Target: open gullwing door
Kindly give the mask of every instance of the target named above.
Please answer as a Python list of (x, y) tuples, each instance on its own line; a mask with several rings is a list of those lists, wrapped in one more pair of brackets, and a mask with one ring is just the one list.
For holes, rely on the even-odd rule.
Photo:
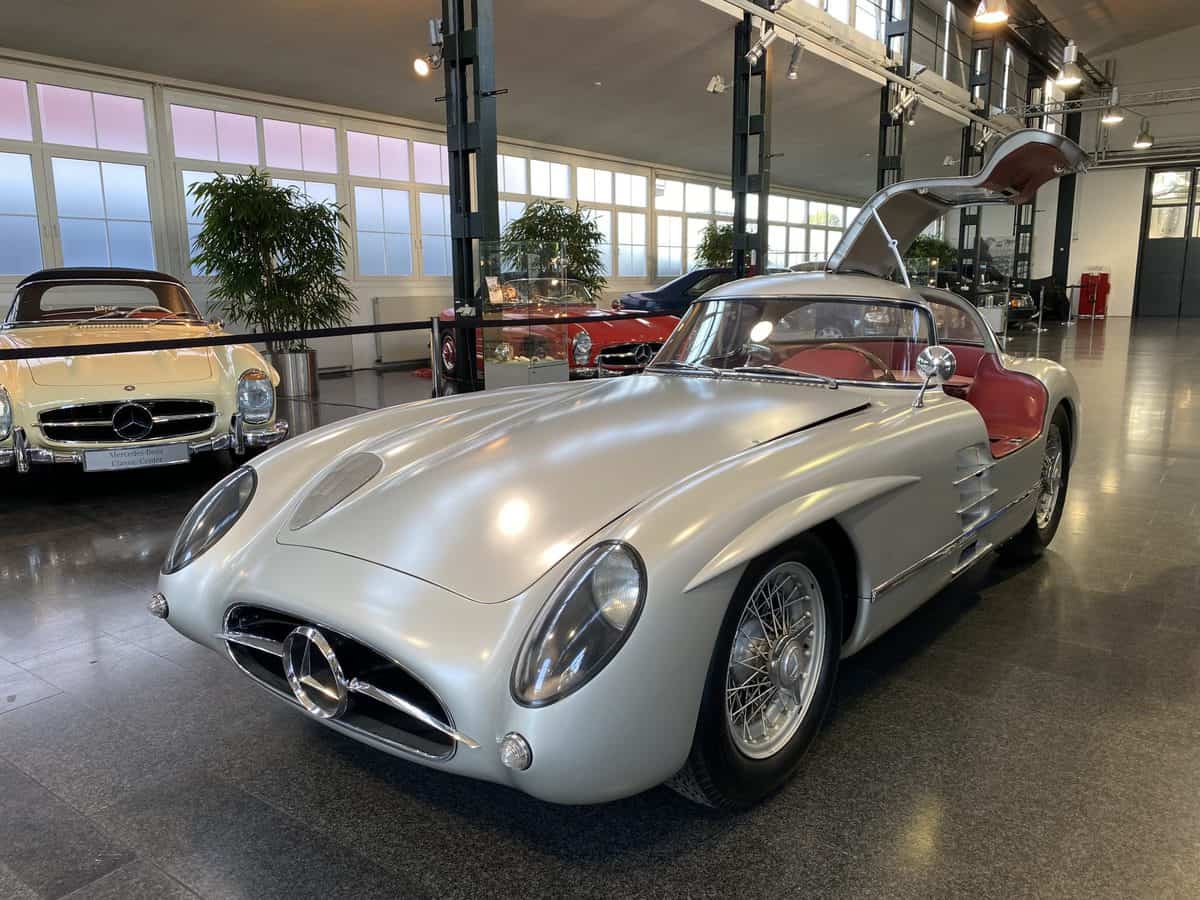
[[(826, 266), (832, 272), (857, 272), (889, 277), (897, 270), (900, 259), (923, 230), (952, 208), (1006, 203), (1018, 205), (1029, 200), (1042, 185), (1055, 178), (1085, 170), (1087, 157), (1081, 147), (1069, 138), (1038, 129), (1026, 129), (1012, 133), (999, 142), (984, 168), (977, 175), (918, 179), (900, 182), (880, 190), (868, 201), (846, 231)], [(888, 236), (896, 242), (894, 250)]]

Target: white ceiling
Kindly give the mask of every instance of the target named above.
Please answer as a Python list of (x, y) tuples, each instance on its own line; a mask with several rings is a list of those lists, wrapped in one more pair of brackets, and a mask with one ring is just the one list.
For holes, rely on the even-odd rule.
[[(172, 0), (107, 0), (102, 4), (65, 0), (40, 0), (35, 15), (22, 3), (0, 3), (0, 42), (12, 48), (220, 85), (437, 122), (445, 112), (433, 99), (442, 93), (441, 76), (423, 81), (412, 75), (411, 59), (427, 50), (425, 20), (441, 9), (438, 0)], [(696, 0), (593, 0), (584, 4), (546, 0), (504, 0), (496, 5), (496, 84), (510, 92), (498, 101), (501, 135), (703, 171), (725, 174), (730, 164), (732, 94), (708, 95), (703, 88), (712, 74), (732, 75), (732, 19)], [(773, 178), (779, 183), (855, 198), (874, 190), (880, 88), (866, 80), (809, 53), (799, 82), (782, 79), (789, 47), (776, 43), (773, 150)], [(959, 125), (926, 111), (909, 135), (906, 175), (939, 175), (945, 155), (957, 156)]]
[(1196, 0), (1037, 0), (1038, 6), (1063, 34), (1075, 40), (1086, 55), (1097, 57), (1143, 41), (1200, 24), (1200, 2)]

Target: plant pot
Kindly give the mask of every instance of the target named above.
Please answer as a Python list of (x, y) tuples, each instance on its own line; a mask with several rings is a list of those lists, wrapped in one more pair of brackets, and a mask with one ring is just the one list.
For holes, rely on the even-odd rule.
[(279, 395), (290, 398), (315, 398), (319, 396), (316, 350), (309, 349), (301, 351), (274, 351), (270, 353), (271, 362), (280, 375), (280, 382), (277, 389)]

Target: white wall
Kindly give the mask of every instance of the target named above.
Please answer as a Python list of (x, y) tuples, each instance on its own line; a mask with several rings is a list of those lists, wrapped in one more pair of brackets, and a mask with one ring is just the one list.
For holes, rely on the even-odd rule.
[(1078, 178), (1070, 260), (1070, 284), (1078, 284), (1081, 274), (1098, 268), (1110, 272), (1111, 286), (1108, 307), (1109, 316), (1131, 316), (1137, 269), (1137, 261), (1145, 180), (1145, 168), (1094, 170)]

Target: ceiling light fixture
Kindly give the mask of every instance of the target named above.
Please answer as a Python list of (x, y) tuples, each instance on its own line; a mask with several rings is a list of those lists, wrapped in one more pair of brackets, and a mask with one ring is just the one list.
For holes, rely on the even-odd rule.
[(1143, 150), (1151, 149), (1154, 144), (1154, 138), (1151, 132), (1148, 119), (1144, 119), (1139, 133), (1132, 145), (1134, 149)]
[(1119, 105), (1119, 91), (1118, 87), (1114, 86), (1111, 93), (1109, 104), (1102, 114), (1101, 123), (1107, 126), (1114, 126), (1123, 122), (1125, 117), (1123, 112)]
[(760, 34), (759, 38), (745, 55), (745, 59), (748, 64), (752, 66), (756, 65), (761, 59), (765, 53), (768, 46), (776, 39), (778, 35), (773, 26), (768, 23)]
[(1072, 89), (1079, 86), (1083, 80), (1083, 73), (1077, 63), (1078, 48), (1073, 40), (1068, 42), (1063, 52), (1063, 65), (1055, 81), (1058, 86), (1065, 89)]
[(799, 70), (803, 57), (805, 49), (804, 45), (798, 40), (794, 43), (786, 74), (786, 79), (794, 81), (799, 79)]
[(981, 24), (998, 24), (1006, 22), (1009, 18), (1009, 12), (1006, 0), (980, 0), (975, 16), (975, 21)]
[(442, 28), (442, 19), (432, 18), (428, 20), (429, 44), (432, 49), (426, 56), (414, 59), (413, 66), (414, 72), (421, 77), (427, 77), (431, 71), (440, 68), (443, 62), (442, 49), (443, 45)]

